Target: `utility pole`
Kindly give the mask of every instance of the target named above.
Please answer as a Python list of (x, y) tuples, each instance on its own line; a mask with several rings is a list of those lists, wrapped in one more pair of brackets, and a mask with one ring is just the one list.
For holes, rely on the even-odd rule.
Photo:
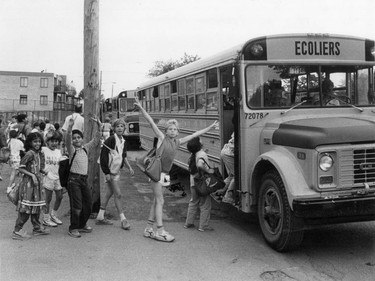
[[(85, 143), (93, 139), (98, 129), (96, 123), (89, 119), (94, 113), (99, 118), (100, 99), (99, 94), (100, 88), (99, 77), (100, 73), (99, 68), (99, 0), (84, 0), (84, 121), (84, 129), (85, 127), (84, 137)], [(100, 205), (100, 171), (97, 162), (100, 150), (100, 144), (96, 150), (88, 155), (89, 160), (88, 165), (88, 185), (92, 192), (92, 202), (93, 200), (92, 212), (98, 212)]]

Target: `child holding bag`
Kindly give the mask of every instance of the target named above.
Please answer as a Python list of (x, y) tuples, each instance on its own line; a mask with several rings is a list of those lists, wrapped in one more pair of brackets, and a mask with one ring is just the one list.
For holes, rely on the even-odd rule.
[[(134, 176), (134, 171), (130, 165), (127, 158), (127, 154), (125, 140), (123, 136), (125, 129), (126, 125), (124, 119), (118, 119), (113, 123), (114, 132), (115, 134), (106, 139), (104, 143), (101, 151), (100, 160), (101, 169), (105, 175), (106, 182), (108, 187), (102, 204), (101, 204), (96, 223), (98, 225), (112, 225), (113, 223), (105, 218), (104, 219), (104, 214), (108, 203), (110, 198), (114, 195), (114, 199), (115, 205), (119, 214), (121, 222), (121, 228), (125, 230), (130, 230), (130, 225), (125, 216), (122, 206), (121, 200), (122, 196), (119, 185), (120, 175), (120, 169), (112, 170), (109, 164), (111, 151), (112, 150), (116, 151), (114, 153), (121, 155), (121, 164), (119, 168), (122, 168), (125, 163), (129, 170), (131, 175)], [(112, 161), (116, 160), (112, 157)]]
[[(167, 121), (165, 125), (165, 134), (160, 130), (151, 117), (142, 106), (139, 101), (138, 97), (135, 97), (135, 104), (139, 109), (140, 113), (144, 116), (146, 120), (150, 125), (158, 139), (157, 148), (163, 151), (161, 155), (161, 161), (162, 171), (160, 179), (158, 182), (151, 180), (151, 185), (154, 197), (151, 208), (146, 228), (144, 231), (144, 236), (150, 238), (165, 242), (172, 242), (175, 238), (164, 229), (162, 218), (162, 213), (164, 201), (162, 187), (165, 179), (171, 168), (179, 146), (186, 143), (190, 140), (207, 132), (214, 127), (218, 127), (219, 123), (216, 121), (208, 127), (180, 139), (176, 139), (179, 133), (179, 127), (178, 122), (174, 119)], [(153, 225), (156, 219), (156, 231), (153, 230)]]

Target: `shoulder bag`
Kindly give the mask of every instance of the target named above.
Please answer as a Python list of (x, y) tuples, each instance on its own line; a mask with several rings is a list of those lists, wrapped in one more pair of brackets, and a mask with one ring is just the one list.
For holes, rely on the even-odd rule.
[[(213, 174), (206, 173), (202, 173), (199, 169), (199, 175), (198, 177), (194, 179), (194, 187), (196, 191), (199, 196), (206, 196), (217, 191), (217, 190), (221, 189), (225, 187), (225, 183), (221, 174), (219, 170), (219, 168), (215, 167), (213, 168), (214, 172)], [(205, 162), (209, 169), (211, 169), (211, 168), (204, 158), (199, 158), (201, 159)]]
[(143, 172), (152, 180), (156, 182), (160, 181), (161, 171), (162, 173), (161, 156), (162, 155), (164, 148), (164, 139), (159, 149), (156, 149), (157, 142), (157, 138), (155, 138), (154, 143), (154, 147), (149, 151), (142, 157), (136, 160), (136, 164), (140, 169)]
[(109, 163), (110, 173), (114, 175), (118, 174), (121, 168), (122, 162), (122, 155), (120, 155), (118, 151), (109, 147), (105, 144), (103, 142), (103, 146), (104, 146), (110, 151), (109, 156)]

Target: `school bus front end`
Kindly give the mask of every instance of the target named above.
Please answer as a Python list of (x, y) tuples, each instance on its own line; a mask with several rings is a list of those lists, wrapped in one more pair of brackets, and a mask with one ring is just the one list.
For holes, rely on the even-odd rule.
[(246, 212), (257, 212), (263, 236), (268, 244), (277, 251), (287, 251), (297, 248), (302, 241), (304, 230), (311, 225), (375, 220), (375, 146), (374, 41), (363, 39), (324, 35), (294, 36), (262, 38), (250, 42), (244, 46), (238, 69), (242, 102), (238, 134), (241, 151), (238, 156), (240, 168), (241, 209)]

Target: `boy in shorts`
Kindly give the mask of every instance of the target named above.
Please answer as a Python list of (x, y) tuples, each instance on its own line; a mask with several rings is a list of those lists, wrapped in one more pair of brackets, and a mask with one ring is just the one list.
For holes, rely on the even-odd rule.
[[(45, 140), (47, 146), (41, 148), (45, 156), (45, 169), (44, 171), (46, 174), (43, 181), (43, 186), (45, 194), (45, 199), (46, 205), (44, 210), (44, 214), (43, 225), (51, 227), (55, 227), (62, 224), (62, 222), (57, 216), (57, 212), (60, 206), (63, 196), (63, 190), (60, 182), (58, 170), (59, 170), (59, 162), (62, 156), (60, 149), (57, 148), (61, 141), (61, 136), (57, 131), (47, 133)], [(55, 193), (56, 197), (54, 206), (50, 212), (50, 205), (52, 198), (53, 191)]]

